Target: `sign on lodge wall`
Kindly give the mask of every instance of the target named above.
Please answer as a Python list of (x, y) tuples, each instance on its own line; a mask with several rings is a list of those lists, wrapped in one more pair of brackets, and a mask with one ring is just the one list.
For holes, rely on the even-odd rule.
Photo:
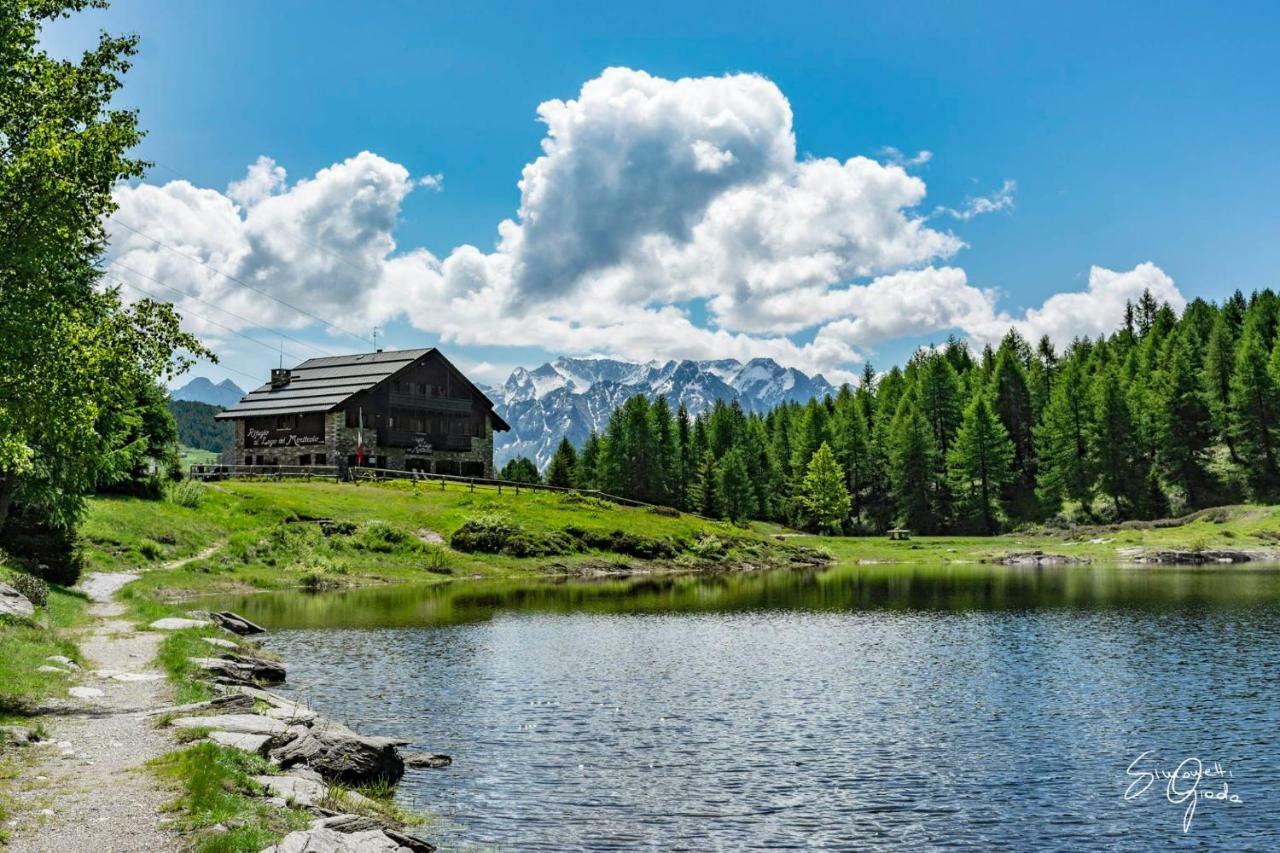
[(277, 448), (318, 446), (324, 444), (324, 415), (310, 414), (255, 418), (245, 423), (245, 448)]
[(248, 428), (246, 432), (246, 447), (261, 448), (300, 447), (318, 445), (323, 442), (323, 435), (254, 428)]

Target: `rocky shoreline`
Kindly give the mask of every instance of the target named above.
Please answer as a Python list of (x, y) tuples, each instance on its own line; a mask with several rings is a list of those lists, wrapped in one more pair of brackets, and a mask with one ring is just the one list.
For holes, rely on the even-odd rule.
[(378, 803), (350, 788), (373, 784), (395, 785), (408, 767), (445, 767), (452, 762), (447, 756), (400, 752), (410, 741), (394, 738), (363, 736), (290, 698), (263, 689), (262, 685), (284, 683), (287, 671), (282, 663), (263, 656), (258, 646), (241, 638), (264, 630), (234, 613), (193, 611), (185, 618), (170, 618), (154, 621), (149, 628), (165, 631), (218, 627), (238, 640), (204, 636), (211, 649), (210, 656), (189, 659), (217, 695), (206, 701), (154, 709), (147, 713), (174, 728), (199, 733), (211, 742), (263, 756), (282, 773), (255, 777), (268, 804), (305, 808), (315, 817), (308, 829), (294, 831), (262, 853), (427, 853), (436, 847), (415, 835)]

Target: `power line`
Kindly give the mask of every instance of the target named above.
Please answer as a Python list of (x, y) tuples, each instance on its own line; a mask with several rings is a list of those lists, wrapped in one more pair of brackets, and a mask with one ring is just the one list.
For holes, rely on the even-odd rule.
[(326, 350), (316, 345), (256, 322), (206, 300), (194, 294), (168, 284), (154, 277), (116, 261), (111, 266), (123, 269), (149, 280), (167, 289), (186, 297), (191, 298), (255, 327), (308, 347), (326, 356), (335, 355), (332, 351)]
[[(300, 362), (306, 360), (294, 354), (280, 349), (243, 333), (204, 315), (193, 312), (185, 312), (190, 315), (208, 322), (244, 339), (268, 349), (274, 354), (282, 352), (290, 358)], [(124, 286), (129, 287), (153, 299), (163, 299), (135, 284), (119, 277), (118, 282)]]
[(337, 324), (311, 313), (223, 271), (216, 268), (194, 256), (185, 253), (118, 220), (113, 216), (108, 216), (110, 221), (190, 261), (206, 268), (222, 276), (235, 283), (281, 304), (328, 327), (361, 340), (367, 343), (371, 343), (370, 339), (344, 328)]

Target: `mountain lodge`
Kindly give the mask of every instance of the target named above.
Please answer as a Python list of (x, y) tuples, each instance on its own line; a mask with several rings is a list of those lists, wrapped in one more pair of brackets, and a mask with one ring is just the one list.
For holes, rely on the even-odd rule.
[(216, 418), (235, 421), (234, 464), (363, 466), (478, 477), (493, 477), (493, 432), (509, 430), (508, 424), (493, 411), (493, 403), (434, 347), (308, 359), (294, 368), (272, 369), (270, 381), (245, 395), (236, 405), (218, 414)]

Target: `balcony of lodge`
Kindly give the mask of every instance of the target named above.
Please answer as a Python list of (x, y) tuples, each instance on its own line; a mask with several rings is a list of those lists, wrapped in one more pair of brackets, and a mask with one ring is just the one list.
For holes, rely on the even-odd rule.
[(389, 405), (394, 408), (400, 408), (424, 410), (457, 414), (469, 414), (473, 404), (471, 398), (459, 398), (440, 396), (435, 396), (397, 392), (389, 392)]

